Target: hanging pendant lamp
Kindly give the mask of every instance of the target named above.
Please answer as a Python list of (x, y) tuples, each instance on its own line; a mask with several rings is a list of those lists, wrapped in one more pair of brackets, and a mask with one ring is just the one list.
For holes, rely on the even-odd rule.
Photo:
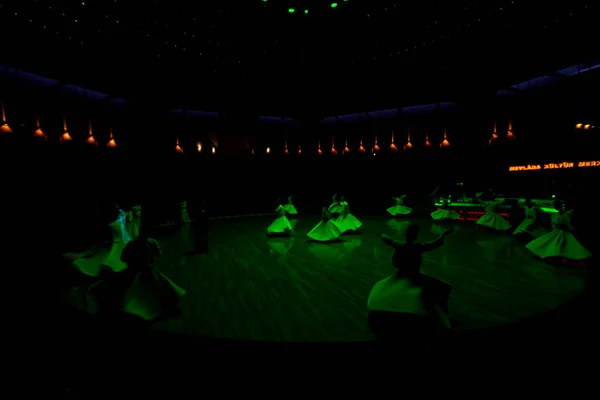
[(114, 148), (118, 147), (114, 138), (113, 134), (113, 130), (111, 127), (109, 130), (109, 140), (107, 144), (107, 147), (110, 148)]
[(404, 147), (405, 150), (411, 149), (413, 146), (411, 142), (410, 128), (408, 128), (407, 138), (407, 142)]
[(490, 146), (494, 141), (495, 141), (498, 139), (497, 130), (497, 123), (495, 120), (494, 123), (493, 132), (491, 137), (489, 141)]
[(72, 139), (68, 131), (67, 124), (66, 115), (67, 114), (63, 115), (63, 133), (60, 138), (59, 140), (60, 144), (64, 144), (64, 143), (72, 141)]
[(87, 144), (97, 147), (98, 146), (98, 142), (97, 141), (93, 135), (92, 121), (90, 116), (89, 121), (89, 128), (88, 137), (86, 141)]
[(515, 137), (512, 126), (512, 120), (510, 120), (509, 123), (508, 130), (506, 136), (506, 138), (510, 140), (514, 140), (515, 138)]
[(395, 146), (394, 132), (392, 129), (391, 139), (390, 150), (396, 152), (398, 150), (396, 144)]
[(360, 153), (365, 153), (366, 151), (366, 150), (363, 145), (363, 141), (362, 138), (359, 142), (359, 146), (358, 151)]
[(447, 138), (447, 131), (448, 130), (444, 129), (444, 133), (442, 142), (440, 143), (440, 147), (443, 148), (451, 146)]
[(426, 131), (425, 140), (424, 146), (427, 148), (430, 148), (431, 146), (431, 144), (429, 140), (429, 135), (428, 131)]
[(12, 129), (11, 129), (7, 123), (4, 104), (5, 103), (1, 102), (1, 118), (2, 118), (0, 126), (0, 133), (13, 133)]
[(376, 135), (375, 138), (373, 149), (372, 149), (374, 153), (380, 151), (380, 147), (378, 145), (378, 138)]
[(34, 137), (41, 140), (46, 141), (47, 141), (47, 135), (42, 131), (40, 123), (40, 119), (38, 115), (36, 118), (36, 128), (33, 134)]

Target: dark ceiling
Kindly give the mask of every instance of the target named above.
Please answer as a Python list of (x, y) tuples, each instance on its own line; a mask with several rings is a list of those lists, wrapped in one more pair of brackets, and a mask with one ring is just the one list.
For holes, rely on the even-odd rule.
[(0, 62), (32, 72), (132, 100), (158, 102), (166, 107), (214, 110), (226, 109), (296, 117), (338, 114), (450, 100), (463, 96), (484, 96), (499, 89), (598, 56), (595, 45), (598, 4), (591, 1), (545, 2), (543, 7), (534, 7), (531, 1), (484, 1), (468, 0), (415, 2), (343, 0), (333, 9), (330, 1), (282, 0), (261, 0), (197, 2), (175, 0), (140, 2), (118, 0), (57, 2), (41, 1), (0, 2), (0, 18), (2, 50)]

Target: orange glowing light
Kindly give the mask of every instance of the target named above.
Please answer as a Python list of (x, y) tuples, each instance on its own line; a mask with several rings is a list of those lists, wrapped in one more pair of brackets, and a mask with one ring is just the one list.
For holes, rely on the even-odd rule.
[(514, 140), (515, 138), (515, 134), (514, 136), (512, 125), (512, 121), (509, 121), (508, 132), (507, 130), (506, 138), (510, 140)]
[(528, 171), (537, 170), (541, 170), (542, 166), (539, 164), (529, 164), (531, 165), (517, 166), (509, 166), (509, 172)]
[(289, 154), (287, 142), (286, 140), (284, 143), (284, 154), (287, 155)]
[(596, 167), (600, 167), (600, 160), (595, 161), (580, 161), (576, 162), (566, 161), (558, 163), (537, 164), (533, 164), (518, 166), (510, 166), (509, 169), (510, 172), (528, 171), (541, 170), (549, 170), (568, 169), (579, 168)]
[(113, 135), (113, 131), (112, 128), (110, 128), (109, 133), (109, 140), (107, 144), (107, 147), (110, 148), (116, 148), (117, 146), (116, 142)]
[(33, 136), (42, 140), (46, 141), (47, 139), (47, 135), (42, 131), (40, 123), (40, 119), (38, 115), (36, 118), (36, 128), (33, 134)]
[(332, 137), (332, 143), (331, 152), (330, 150), (331, 155), (337, 155), (337, 150), (335, 148), (335, 139), (336, 138)]
[(266, 154), (270, 154), (271, 150), (270, 152), (270, 147), (266, 147), (266, 152), (265, 150)]
[(350, 153), (350, 148), (349, 150), (348, 141), (346, 137), (345, 142), (345, 146), (343, 151), (345, 154)]
[(323, 155), (323, 153), (321, 149), (321, 145), (319, 140), (318, 143), (318, 147), (317, 151), (318, 155)]
[(413, 148), (413, 146), (411, 142), (410, 133), (410, 127), (408, 130), (407, 141), (406, 145), (405, 143), (404, 149), (407, 150)]
[(497, 130), (497, 123), (495, 120), (494, 123), (493, 132), (491, 137), (489, 141), (490, 146), (491, 145), (493, 141), (494, 141), (498, 139)]
[(302, 150), (300, 145), (298, 145), (298, 149), (297, 154), (300, 155), (302, 154)]
[(63, 134), (60, 138), (59, 141), (61, 144), (67, 142), (71, 141), (72, 139), (68, 131), (67, 126), (66, 116), (63, 116)]
[(201, 142), (197, 142), (196, 144), (197, 148), (197, 151), (200, 152), (202, 151), (202, 144)]
[(425, 139), (425, 144), (424, 142), (425, 147), (431, 147), (431, 143), (429, 141), (429, 137), (428, 132), (426, 132)]
[(95, 146), (97, 146), (97, 142), (93, 135), (92, 124), (91, 117), (89, 120), (89, 133), (86, 143)]
[(359, 146), (358, 151), (360, 153), (365, 153), (366, 151), (364, 147), (363, 148), (363, 143), (362, 138), (359, 142)]
[(11, 133), (13, 132), (11, 128), (8, 126), (5, 113), (4, 103), (2, 101), (1, 105), (1, 109), (2, 115), (1, 114), (2, 120), (0, 126), (0, 133)]
[(180, 145), (179, 140), (180, 139), (176, 138), (176, 142), (175, 151), (178, 153), (183, 153), (183, 150)]
[(443, 139), (440, 145), (441, 148), (448, 147), (450, 146), (450, 144), (447, 138), (447, 132), (445, 128), (444, 132)]
[(216, 153), (216, 149), (213, 145), (212, 150), (212, 154), (215, 154)]
[(589, 123), (588, 125), (587, 123), (584, 127), (585, 130), (589, 129), (590, 127)]
[(394, 135), (394, 131), (392, 131), (391, 141), (390, 148), (391, 151), (397, 151), (397, 146), (395, 144)]
[(374, 145), (372, 150), (373, 152), (377, 152), (380, 151), (380, 147), (378, 145), (378, 140), (377, 136), (375, 136), (375, 140)]
[(579, 123), (575, 125), (576, 129), (581, 129), (583, 126), (583, 124), (581, 123)]

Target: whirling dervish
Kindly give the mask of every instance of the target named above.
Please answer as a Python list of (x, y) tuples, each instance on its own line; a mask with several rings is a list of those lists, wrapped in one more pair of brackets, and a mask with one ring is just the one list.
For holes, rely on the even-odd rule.
[(123, 241), (124, 241), (126, 245), (131, 239), (127, 227), (127, 214), (118, 204), (114, 206), (119, 210), (119, 215), (117, 219), (120, 223), (123, 234)]
[(136, 276), (126, 294), (123, 303), (123, 311), (145, 320), (150, 321), (177, 311), (181, 298), (187, 293), (161, 272), (155, 265), (156, 259), (161, 256), (161, 250), (157, 241), (148, 237), (146, 229), (142, 228), (139, 237), (127, 245), (122, 254), (121, 260), (127, 264), (129, 268), (136, 272)]
[(430, 213), (433, 220), (441, 221), (444, 220), (456, 220), (460, 218), (460, 214), (456, 212), (449, 209), (450, 204), (448, 199), (444, 199), (442, 203), (442, 208)]
[(126, 245), (124, 238), (123, 220), (124, 216), (121, 211), (117, 206), (112, 213), (113, 222), (109, 222), (108, 226), (111, 236), (110, 242), (104, 245), (97, 246), (87, 251), (80, 253), (67, 253), (65, 255), (79, 271), (88, 276), (97, 277), (106, 269), (118, 272), (125, 270), (128, 266), (120, 260), (121, 255)]
[(571, 223), (571, 217), (572, 211), (564, 212), (564, 204), (556, 201), (555, 206), (558, 211), (553, 217), (553, 230), (529, 242), (526, 246), (534, 255), (542, 259), (552, 259), (585, 260), (593, 255), (582, 245), (578, 241), (573, 234), (574, 229)]
[(293, 204), (292, 194), (288, 198), (288, 204), (287, 204), (283, 207), (286, 214), (292, 216), (294, 216), (298, 214), (297, 210)]
[(522, 206), (525, 212), (525, 218), (512, 234), (516, 235), (536, 238), (548, 232), (539, 222), (539, 215), (540, 211), (538, 207), (534, 205), (531, 199), (526, 199), (525, 204)]
[(511, 225), (501, 216), (497, 213), (498, 205), (497, 201), (483, 201), (484, 206), (485, 214), (480, 218), (476, 221), (476, 224), (487, 227), (487, 228), (500, 231), (505, 231), (510, 229)]
[(183, 224), (187, 224), (192, 222), (190, 218), (187, 209), (188, 204), (186, 200), (180, 202), (180, 223)]
[(363, 224), (357, 218), (350, 213), (349, 208), (349, 204), (342, 195), (340, 198), (340, 205), (342, 209), (340, 216), (336, 219), (335, 223), (341, 232), (342, 234), (349, 233), (357, 232)]
[[(421, 273), (420, 269), (424, 253), (435, 249), (443, 245), (446, 238), (453, 230), (443, 230), (439, 238), (431, 242), (425, 243), (416, 242), (420, 228), (414, 223), (406, 222), (402, 241), (396, 241), (384, 234), (380, 235), (383, 242), (393, 248), (392, 264), (397, 271), (388, 277), (375, 283), (368, 297), (367, 306), (369, 313), (369, 326), (378, 339), (393, 340), (411, 333), (408, 329), (418, 326), (416, 318), (431, 322), (433, 330), (450, 328), (450, 320), (448, 314), (448, 298), (452, 289), (450, 285)], [(415, 339), (423, 340), (425, 336), (421, 330), (415, 333)]]
[(396, 205), (387, 209), (387, 212), (393, 216), (397, 216), (408, 215), (412, 212), (412, 208), (403, 205), (404, 200), (406, 197), (406, 195), (401, 195), (403, 196), (393, 198), (396, 203)]
[(343, 209), (343, 208), (340, 204), (339, 198), (337, 193), (332, 196), (332, 202), (328, 209), (329, 213), (334, 216), (340, 215)]
[(268, 226), (267, 231), (269, 235), (275, 235), (280, 236), (285, 235), (289, 235), (293, 232), (293, 228), (290, 222), (286, 216), (284, 207), (280, 203), (275, 211), (277, 218)]
[(322, 219), (307, 235), (311, 240), (321, 242), (327, 242), (332, 241), (336, 239), (341, 235), (341, 231), (337, 224), (331, 220), (331, 214), (328, 210), (327, 201), (325, 201), (322, 208)]

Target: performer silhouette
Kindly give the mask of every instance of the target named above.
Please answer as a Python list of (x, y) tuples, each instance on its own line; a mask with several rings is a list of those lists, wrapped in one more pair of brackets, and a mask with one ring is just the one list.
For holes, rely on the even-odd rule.
[(190, 256), (201, 254), (207, 254), (209, 251), (209, 226), (208, 213), (205, 201), (201, 201), (198, 208), (193, 212), (194, 216), (193, 221), (191, 224), (192, 228), (194, 249), (186, 254)]

